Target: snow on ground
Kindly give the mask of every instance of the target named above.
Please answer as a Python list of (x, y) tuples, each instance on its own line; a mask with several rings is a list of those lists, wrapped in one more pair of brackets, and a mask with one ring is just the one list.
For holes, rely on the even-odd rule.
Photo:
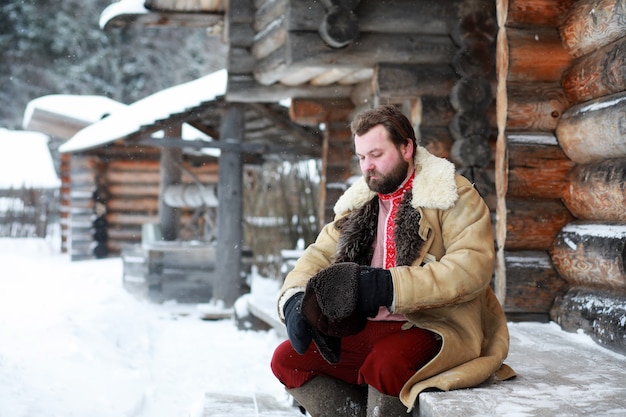
[(240, 393), (260, 392), (269, 394), (281, 401), (289, 401), (284, 390), (268, 368), (271, 354), (281, 339), (274, 331), (239, 331), (232, 320), (201, 321), (202, 305), (185, 305), (170, 303), (159, 305), (136, 299), (122, 288), (122, 261), (118, 258), (89, 261), (71, 262), (47, 241), (39, 239), (0, 239), (0, 401), (0, 416), (15, 417), (110, 417), (201, 417), (204, 393), (210, 391)]
[[(269, 367), (272, 352), (283, 339), (274, 331), (239, 330), (233, 320), (205, 321), (200, 318), (214, 306), (168, 303), (156, 304), (134, 298), (122, 286), (122, 263), (119, 258), (72, 262), (48, 241), (41, 239), (5, 239), (0, 240), (0, 417), (201, 417), (205, 392), (217, 392), (247, 395), (254, 393), (267, 394), (286, 404), (291, 403), (282, 386), (274, 377)], [(513, 344), (509, 363), (519, 372), (519, 383), (506, 388), (515, 391), (515, 399), (533, 397), (532, 385), (547, 386), (541, 375), (533, 376), (533, 363), (525, 363), (519, 354), (527, 344), (537, 344), (538, 354), (547, 347), (553, 349), (551, 342), (533, 335), (556, 334), (566, 340), (559, 349), (575, 345), (590, 351), (588, 358), (611, 353), (594, 344), (587, 335), (561, 332), (555, 323), (510, 323)], [(278, 283), (254, 275), (252, 283), (253, 296), (275, 299)], [(615, 373), (621, 375), (623, 356), (616, 356)], [(593, 375), (593, 369), (587, 366), (573, 371)], [(575, 403), (578, 390), (569, 393), (557, 392), (559, 396), (570, 395)]]

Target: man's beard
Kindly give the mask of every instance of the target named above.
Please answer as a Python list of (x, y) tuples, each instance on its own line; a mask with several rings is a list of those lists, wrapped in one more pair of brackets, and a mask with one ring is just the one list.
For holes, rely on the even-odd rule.
[[(365, 173), (365, 179), (368, 186), (372, 191), (382, 194), (390, 194), (397, 190), (406, 178), (409, 166), (408, 162), (402, 159), (394, 168), (393, 170), (386, 175), (384, 175), (376, 171), (369, 171)], [(370, 179), (373, 173), (377, 178), (375, 179)]]

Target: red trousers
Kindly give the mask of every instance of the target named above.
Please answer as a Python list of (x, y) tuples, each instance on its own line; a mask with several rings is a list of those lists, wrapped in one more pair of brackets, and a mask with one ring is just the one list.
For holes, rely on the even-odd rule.
[(338, 379), (351, 384), (368, 384), (387, 395), (398, 396), (402, 387), (411, 376), (437, 354), (441, 347), (441, 340), (435, 333), (415, 327), (407, 330), (400, 329), (404, 322), (378, 321), (368, 321), (366, 328), (360, 333), (342, 339), (340, 361), (336, 364), (330, 364), (324, 360), (313, 342), (303, 355), (299, 355), (292, 347), (288, 340), (282, 343), (276, 348), (271, 363), (272, 371), (286, 388), (300, 387), (315, 376), (322, 375)]

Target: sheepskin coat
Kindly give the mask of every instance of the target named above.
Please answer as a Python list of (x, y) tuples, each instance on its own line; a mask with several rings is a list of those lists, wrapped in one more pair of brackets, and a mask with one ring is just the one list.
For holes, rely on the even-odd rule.
[[(394, 300), (390, 310), (396, 314), (405, 314), (409, 325), (427, 329), (440, 335), (443, 341), (440, 353), (414, 374), (405, 384), (399, 398), (411, 410), (420, 392), (429, 388), (448, 390), (476, 386), (494, 374), (503, 380), (515, 375), (512, 369), (503, 364), (509, 349), (509, 336), (504, 313), (490, 286), (495, 259), (494, 242), (489, 209), (470, 182), (455, 173), (454, 165), (447, 160), (433, 156), (424, 147), (418, 147), (414, 159), (416, 171), (411, 194), (400, 205), (395, 224), (396, 266), (391, 269), (394, 291)], [(335, 206), (335, 220), (323, 228), (315, 243), (308, 247), (286, 278), (278, 298), (278, 308), (281, 319), (284, 302), (293, 294), (304, 289), (309, 278), (323, 268), (338, 260), (369, 264), (377, 211), (377, 194), (369, 189), (364, 178), (360, 178), (340, 197)]]

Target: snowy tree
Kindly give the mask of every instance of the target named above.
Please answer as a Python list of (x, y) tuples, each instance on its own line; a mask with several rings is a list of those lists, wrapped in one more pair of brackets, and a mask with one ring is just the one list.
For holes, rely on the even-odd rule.
[(112, 2), (108, 0), (68, 0), (61, 2), (51, 2), (44, 0), (4, 0), (0, 6), (0, 126), (19, 129), (26, 104), (31, 100), (47, 94), (89, 94), (104, 95), (125, 103), (130, 103), (164, 88), (191, 80), (224, 67), (226, 48), (217, 37), (210, 37), (201, 29), (132, 27), (102, 31), (98, 23), (100, 13)]

